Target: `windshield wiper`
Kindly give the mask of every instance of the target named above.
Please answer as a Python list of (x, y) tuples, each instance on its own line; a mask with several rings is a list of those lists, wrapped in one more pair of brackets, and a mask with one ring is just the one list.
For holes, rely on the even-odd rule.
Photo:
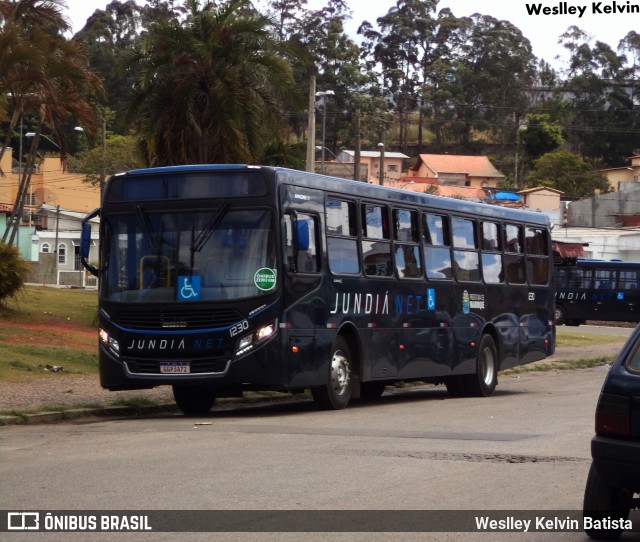
[[(221, 222), (229, 205), (224, 199), (221, 204), (213, 214), (210, 220), (205, 224), (203, 228), (197, 236), (192, 242), (190, 249), (193, 257), (193, 253), (201, 251)], [(193, 239), (193, 232), (192, 237)]]
[(143, 234), (146, 241), (152, 250), (151, 249), (151, 253), (160, 253), (160, 247), (159, 236), (156, 235), (151, 224), (148, 216), (143, 209), (141, 205), (136, 205), (136, 214), (139, 220), (143, 227)]

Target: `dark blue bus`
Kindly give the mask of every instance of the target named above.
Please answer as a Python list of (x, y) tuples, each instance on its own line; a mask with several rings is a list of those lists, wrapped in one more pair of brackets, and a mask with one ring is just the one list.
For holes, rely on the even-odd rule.
[(588, 320), (605, 321), (640, 322), (640, 263), (608, 260), (583, 259), (579, 258), (556, 266), (556, 300), (555, 317), (557, 326), (563, 324), (576, 326), (584, 323)]
[[(310, 389), (319, 408), (344, 409), (352, 398), (379, 396), (391, 382), (420, 380), (445, 385), (451, 395), (491, 396), (497, 384), (497, 371), (542, 359), (555, 351), (553, 264), (549, 223), (544, 214), (432, 196), (286, 169), (240, 165), (193, 165), (139, 170), (113, 176), (105, 188), (102, 207), (85, 218), (82, 253), (84, 266), (99, 276), (99, 358), (101, 386), (111, 390), (140, 389), (171, 384), (177, 404), (185, 414), (209, 412), (216, 397), (237, 396), (245, 390), (279, 390), (297, 392)], [(88, 263), (90, 217), (100, 216), (100, 263)]]

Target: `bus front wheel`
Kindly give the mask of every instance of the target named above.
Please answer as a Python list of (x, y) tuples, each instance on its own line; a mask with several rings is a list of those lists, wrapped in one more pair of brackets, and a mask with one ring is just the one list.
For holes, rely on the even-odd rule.
[(342, 337), (337, 337), (331, 352), (332, 352), (326, 384), (312, 389), (312, 395), (317, 407), (323, 410), (337, 410), (344, 409), (348, 404), (351, 398), (353, 386), (352, 359), (349, 347), (347, 341)]
[(481, 397), (487, 397), (492, 395), (497, 385), (498, 361), (498, 353), (493, 338), (487, 334), (482, 336), (478, 350), (476, 365), (476, 373), (469, 375), (465, 375), (449, 377), (446, 381), (447, 390), (450, 395), (456, 397), (468, 396)]
[(215, 397), (211, 389), (200, 386), (175, 385), (172, 387), (175, 401), (181, 411), (186, 415), (205, 415), (210, 411), (215, 401)]
[(556, 325), (564, 325), (566, 322), (566, 311), (562, 306), (558, 305), (556, 305), (554, 310), (555, 320)]

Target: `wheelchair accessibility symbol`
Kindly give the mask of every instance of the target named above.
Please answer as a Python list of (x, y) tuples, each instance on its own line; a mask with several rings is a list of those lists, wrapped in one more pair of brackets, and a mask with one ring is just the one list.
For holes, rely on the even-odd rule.
[(178, 301), (192, 301), (200, 299), (200, 276), (178, 276)]

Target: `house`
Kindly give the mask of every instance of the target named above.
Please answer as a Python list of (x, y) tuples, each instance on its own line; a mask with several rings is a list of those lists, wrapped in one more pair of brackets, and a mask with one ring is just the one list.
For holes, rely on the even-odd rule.
[[(409, 159), (409, 156), (398, 152), (384, 152), (384, 161), (383, 184), (387, 184), (398, 180), (404, 176), (404, 161)], [(364, 167), (369, 173), (368, 181), (377, 184), (380, 182), (380, 163), (382, 155), (381, 151), (360, 151), (361, 174)], [(354, 164), (355, 160), (355, 151), (349, 150), (343, 150), (337, 156), (337, 162), (345, 164)]]
[[(58, 156), (45, 156), (32, 174), (29, 193), (25, 202), (25, 211), (23, 217), (23, 223), (35, 222), (36, 210), (43, 204), (55, 205), (65, 209), (77, 212), (88, 213), (100, 206), (100, 188), (85, 183), (83, 175), (64, 170), (63, 164)], [(16, 199), (20, 176), (18, 167), (12, 167), (12, 151), (9, 147), (3, 157), (0, 166), (5, 176), (0, 179), (0, 205), (13, 206)]]
[(416, 164), (408, 170), (408, 177), (433, 178), (437, 179), (439, 185), (449, 185), (475, 187), (497, 187), (498, 182), (504, 178), (504, 174), (497, 170), (486, 156), (419, 154)]
[(545, 211), (558, 211), (561, 207), (560, 202), (561, 196), (565, 193), (559, 190), (543, 186), (521, 190), (518, 193), (523, 200), (525, 207), (531, 210)]
[(607, 178), (609, 184), (614, 191), (620, 191), (631, 188), (633, 186), (640, 186), (640, 154), (630, 157), (630, 166), (625, 167), (602, 169), (597, 171)]
[[(32, 251), (33, 271), (29, 281), (31, 282), (81, 287), (97, 285), (96, 279), (83, 268), (80, 258), (81, 223), (87, 214), (68, 210), (52, 205), (42, 204), (38, 210), (38, 215), (40, 226), (32, 240)], [(89, 259), (95, 263), (98, 259), (99, 220), (95, 218), (90, 221), (92, 229)]]

